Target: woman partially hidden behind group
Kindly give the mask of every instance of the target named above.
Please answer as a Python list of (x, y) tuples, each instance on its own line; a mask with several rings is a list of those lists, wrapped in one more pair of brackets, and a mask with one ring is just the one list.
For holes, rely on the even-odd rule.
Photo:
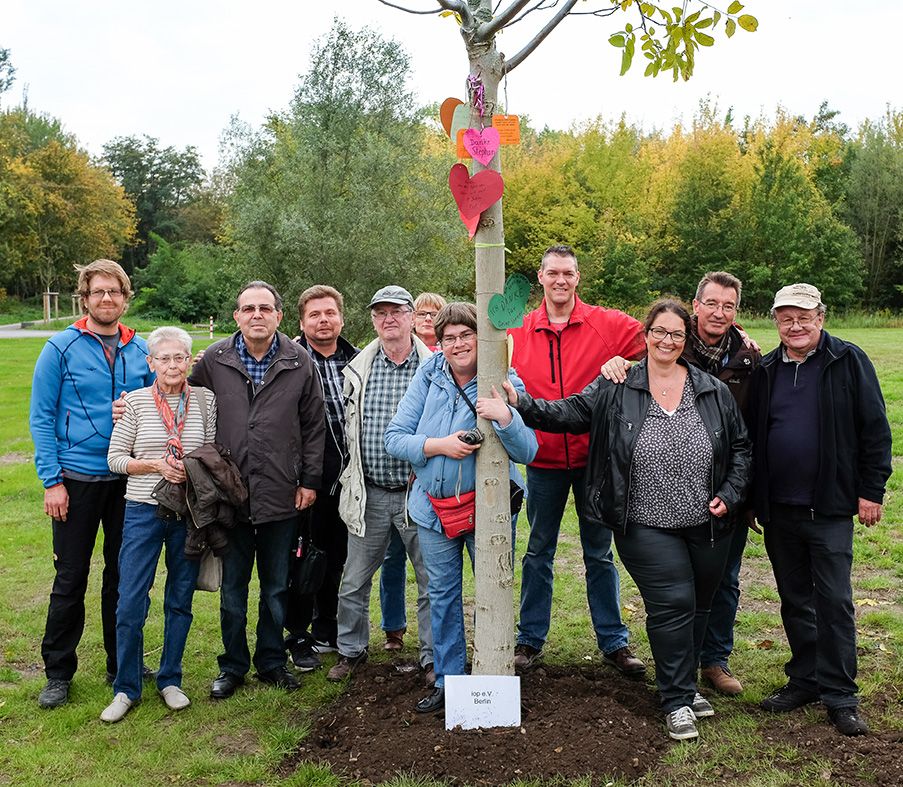
[(750, 447), (743, 421), (732, 395), (723, 383), (679, 358), (690, 330), (690, 315), (680, 302), (665, 298), (653, 304), (644, 323), (647, 358), (630, 369), (625, 385), (613, 384), (600, 376), (580, 393), (558, 401), (535, 400), (504, 382), (508, 398), (528, 426), (550, 432), (590, 433), (586, 497), (587, 519), (613, 530), (618, 554), (642, 594), (647, 616), (646, 625), (669, 735), (678, 740), (698, 737), (696, 719), (715, 714), (711, 704), (696, 691), (696, 672), (711, 601), (722, 575), (730, 543), (729, 534), (749, 480)]
[(183, 651), (192, 620), (192, 600), (200, 563), (185, 558), (186, 520), (175, 518), (167, 519), (158, 515), (158, 506), (151, 493), (162, 477), (173, 483), (184, 483), (186, 479), (182, 456), (215, 439), (216, 409), (214, 394), (206, 389), (189, 387), (186, 378), (191, 361), (192, 338), (181, 328), (163, 327), (154, 330), (147, 339), (148, 363), (157, 376), (153, 385), (126, 394), (124, 413), (114, 426), (107, 460), (112, 471), (128, 475), (122, 545), (119, 558), (120, 578), (116, 628), (118, 668), (113, 684), (114, 700), (101, 714), (102, 721), (117, 722), (140, 700), (142, 692), (143, 630), (148, 609), (147, 601), (162, 547), (165, 543), (166, 579), (164, 594), (164, 642), (156, 684), (166, 706), (175, 711), (188, 706), (190, 701), (181, 689)]

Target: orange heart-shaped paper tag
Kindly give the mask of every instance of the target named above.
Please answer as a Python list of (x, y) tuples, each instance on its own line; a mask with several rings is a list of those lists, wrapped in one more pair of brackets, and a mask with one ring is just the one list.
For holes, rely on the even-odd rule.
[(464, 102), (457, 98), (450, 97), (443, 101), (440, 107), (440, 117), (441, 123), (447, 135), (451, 135), (451, 129), (452, 121), (455, 109), (464, 103)]

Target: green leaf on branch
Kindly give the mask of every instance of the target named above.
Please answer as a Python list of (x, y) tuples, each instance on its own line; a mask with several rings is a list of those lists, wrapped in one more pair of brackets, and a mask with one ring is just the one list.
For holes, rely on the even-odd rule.
[(736, 30), (736, 23), (733, 19), (728, 19), (726, 23), (725, 29), (726, 35), (729, 38), (733, 36)]
[(757, 18), (747, 14), (748, 15), (741, 15), (736, 22), (745, 30), (749, 32), (756, 32), (758, 25)]
[(735, 0), (727, 7), (727, 14), (736, 14), (745, 7), (744, 5), (737, 0)]
[(624, 35), (620, 34), (614, 34), (609, 38), (609, 42), (612, 46), (619, 47), (625, 47), (626, 40)]
[(702, 46), (712, 46), (714, 43), (714, 38), (704, 33), (700, 33), (698, 29), (695, 34), (696, 41)]
[(708, 27), (712, 25), (714, 20), (712, 18), (708, 18), (702, 20), (694, 25), (698, 29), (703, 29)]
[(622, 77), (628, 71), (631, 65), (634, 54), (635, 40), (633, 36), (627, 40), (626, 45), (622, 54), (622, 62), (620, 74)]

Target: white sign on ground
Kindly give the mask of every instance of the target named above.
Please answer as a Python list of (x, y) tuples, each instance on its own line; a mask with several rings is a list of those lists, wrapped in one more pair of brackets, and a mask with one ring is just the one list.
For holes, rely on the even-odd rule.
[(516, 676), (445, 676), (445, 729), (452, 729), (459, 726), (464, 729), (500, 727), (515, 727), (521, 724), (520, 678)]

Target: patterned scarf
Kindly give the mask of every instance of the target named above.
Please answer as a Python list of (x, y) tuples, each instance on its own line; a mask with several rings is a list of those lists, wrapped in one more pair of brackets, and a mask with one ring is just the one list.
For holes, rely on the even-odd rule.
[(154, 401), (168, 435), (164, 458), (167, 463), (175, 467), (183, 455), (183, 449), (181, 441), (181, 435), (188, 412), (190, 395), (190, 387), (184, 381), (175, 414), (156, 380), (152, 386)]
[(726, 331), (717, 344), (708, 346), (698, 335), (698, 321), (696, 315), (691, 315), (691, 322), (692, 329), (689, 337), (693, 351), (701, 368), (712, 375), (716, 375), (721, 371), (724, 359), (730, 348), (730, 330)]

